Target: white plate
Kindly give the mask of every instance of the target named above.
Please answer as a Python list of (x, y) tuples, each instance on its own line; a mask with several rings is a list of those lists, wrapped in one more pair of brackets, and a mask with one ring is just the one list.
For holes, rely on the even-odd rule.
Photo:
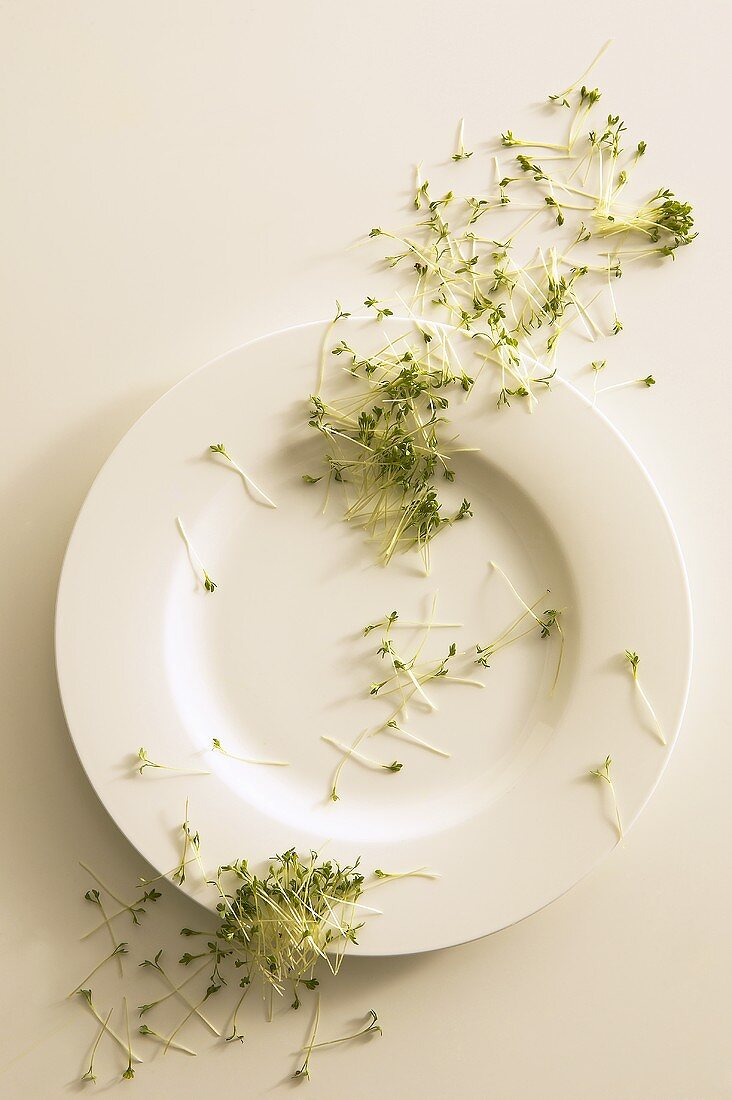
[[(609, 755), (626, 829), (641, 810), (662, 773), (682, 719), (690, 672), (692, 640), (690, 602), (682, 557), (666, 511), (640, 463), (608, 421), (568, 384), (558, 382), (529, 416), (524, 406), (497, 411), (494, 389), (481, 380), (466, 405), (453, 401), (450, 414), (465, 446), (480, 444), (481, 453), (461, 455), (454, 491), (471, 499), (475, 517), (439, 535), (432, 544), (432, 574), (426, 579), (415, 555), (400, 556), (385, 570), (360, 532), (343, 523), (337, 491), (324, 518), (321, 487), (303, 485), (301, 473), (316, 471), (322, 438), (306, 426), (306, 396), (314, 385), (324, 328), (321, 322), (287, 330), (233, 350), (186, 379), (155, 404), (124, 437), (95, 481), (76, 524), (64, 563), (57, 606), (57, 663), (64, 709), (82, 764), (108, 811), (143, 855), (162, 872), (176, 865), (186, 796), (208, 868), (244, 856), (255, 863), (292, 846), (395, 872), (430, 865), (441, 878), (401, 880), (372, 895), (384, 911), (363, 929), (360, 949), (367, 954), (416, 952), (456, 944), (496, 931), (530, 914), (565, 892), (617, 844), (608, 788), (587, 774)], [(385, 704), (368, 696), (367, 686), (378, 675), (377, 632), (364, 639), (360, 628), (396, 607), (405, 619), (422, 619), (439, 589), (438, 619), (461, 622), (460, 631), (434, 631), (428, 653), (488, 641), (521, 611), (502, 577), (486, 565), (496, 559), (531, 602), (551, 587), (547, 606), (563, 608), (567, 647), (558, 689), (549, 697), (557, 643), (532, 635), (496, 656), (481, 689), (444, 683), (432, 687), (439, 711), (429, 716), (413, 706), (408, 729), (449, 749), (448, 760), (384, 735), (367, 743), (368, 754), (405, 763), (398, 775), (347, 764), (337, 805), (327, 799), (337, 755), (320, 734), (348, 741), (384, 714)], [(658, 713), (669, 744), (663, 748), (650, 725), (621, 654), (628, 647), (641, 653), (641, 679)], [(220, 440), (279, 505), (275, 511), (254, 500), (233, 470), (207, 449)], [(196, 580), (174, 521), (178, 514), (219, 589), (209, 595)], [(131, 770), (132, 756), (142, 744), (157, 761), (212, 772), (198, 777)], [(288, 760), (288, 768), (243, 765), (208, 751), (213, 736), (233, 753)], [(337, 334), (361, 349), (381, 335), (375, 321), (350, 320)], [(409, 327), (395, 319), (387, 327), (394, 339)]]

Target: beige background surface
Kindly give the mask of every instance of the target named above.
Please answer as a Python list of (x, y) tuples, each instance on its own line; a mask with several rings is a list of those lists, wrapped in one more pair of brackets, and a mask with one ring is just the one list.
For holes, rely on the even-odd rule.
[[(330, 314), (334, 297), (357, 303), (378, 284), (371, 255), (347, 247), (371, 225), (396, 221), (414, 161), (451, 153), (456, 119), (465, 113), (469, 140), (487, 139), (580, 69), (607, 36), (617, 39), (597, 79), (650, 150), (644, 177), (693, 198), (702, 236), (677, 264), (628, 294), (627, 328), (615, 356), (620, 378), (653, 371), (660, 383), (651, 394), (623, 391), (606, 398), (606, 409), (648, 465), (671, 511), (687, 556), (698, 628), (695, 672), (683, 736), (656, 796), (621, 852), (549, 910), (489, 940), (431, 956), (349, 963), (324, 1002), (324, 1033), (333, 1036), (373, 1005), (385, 1025), (384, 1039), (321, 1056), (308, 1092), (315, 1097), (535, 1100), (714, 1100), (732, 1097), (729, 1033), (731, 969), (729, 638), (729, 428), (726, 344), (721, 334), (728, 312), (730, 158), (723, 53), (732, 25), (728, 3), (539, 4), (423, 3), (320, 4), (37, 2), (0, 3), (2, 108), (2, 382), (0, 591), (2, 598), (3, 769), (0, 780), (2, 1006), (0, 1096), (45, 1099), (73, 1094), (94, 1029), (81, 1006), (62, 1003), (65, 992), (99, 959), (101, 947), (78, 941), (90, 921), (78, 859), (87, 859), (125, 892), (144, 867), (103, 811), (82, 772), (66, 732), (55, 685), (52, 639), (54, 597), (64, 546), (90, 481), (117, 439), (152, 400), (191, 370), (228, 347), (284, 325)], [(307, 1022), (301, 1013), (267, 1026), (256, 1008), (246, 1014), (247, 1043), (208, 1051), (205, 1033), (189, 1032), (200, 1057), (156, 1056), (131, 1084), (115, 1084), (120, 1067), (112, 1046), (101, 1048), (98, 1091), (125, 1087), (141, 1098), (289, 1096), (288, 1074)], [(134, 945), (177, 947), (174, 930), (198, 919), (194, 905), (170, 893)]]

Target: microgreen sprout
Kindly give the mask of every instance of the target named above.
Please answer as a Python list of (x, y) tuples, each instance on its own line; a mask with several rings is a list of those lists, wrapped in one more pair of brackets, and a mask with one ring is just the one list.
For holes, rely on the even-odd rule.
[[(411, 629), (416, 628), (424, 628), (428, 626), (433, 630), (440, 629), (457, 629), (462, 628), (464, 624), (460, 622), (446, 622), (410, 620), (401, 620), (397, 621), (397, 612), (392, 612), (395, 617), (392, 621), (393, 626)], [(362, 632), (365, 637), (373, 630), (378, 629), (387, 625), (388, 618), (379, 622), (367, 625)]]
[[(112, 955), (117, 958), (117, 961), (120, 977), (123, 977), (123, 969), (122, 965), (121, 954), (118, 950), (120, 945), (113, 931), (110, 917), (107, 913), (98, 889), (90, 889), (84, 895), (85, 899), (97, 905), (102, 916), (102, 922), (96, 928), (106, 927), (113, 947)], [(137, 915), (131, 907), (125, 906), (122, 911), (130, 911), (133, 918), (133, 923), (139, 923)], [(85, 870), (89, 870), (92, 876), (96, 878), (91, 871), (82, 864)]]
[[(200, 837), (198, 832), (193, 833), (189, 824), (189, 802), (186, 798), (185, 809), (185, 818), (181, 827), (183, 834), (183, 844), (181, 858), (171, 876), (173, 881), (182, 886), (186, 880), (187, 868), (188, 864), (194, 860), (199, 862), (199, 866), (203, 869), (200, 863)], [(194, 852), (192, 859), (188, 859), (189, 848)]]
[(376, 312), (377, 320), (381, 321), (386, 317), (393, 316), (393, 311), (387, 306), (382, 304), (375, 297), (367, 297), (364, 301), (364, 305), (368, 308), (373, 308)]
[(652, 720), (655, 731), (663, 747), (667, 745), (666, 739), (663, 733), (661, 725), (654, 709), (647, 695), (641, 685), (638, 675), (638, 666), (640, 662), (640, 657), (635, 651), (625, 650), (625, 657), (630, 666), (635, 686)]
[(123, 1002), (125, 1018), (126, 1032), (126, 1050), (128, 1058), (128, 1064), (122, 1075), (122, 1079), (129, 1080), (134, 1079), (135, 1071), (132, 1063), (133, 1060), (130, 1035), (128, 1006), (126, 997), (123, 997)]
[(316, 1001), (311, 1029), (309, 1042), (303, 1049), (305, 1053), (305, 1057), (302, 1065), (297, 1069), (293, 1075), (293, 1079), (310, 1079), (310, 1074), (309, 1065), (317, 1034), (320, 1016), (320, 994), (318, 993)]
[(552, 696), (556, 688), (562, 665), (565, 645), (565, 638), (563, 629), (559, 619), (563, 611), (556, 609), (545, 609), (541, 622), (540, 631), (541, 638), (547, 638), (551, 636), (552, 630), (556, 630), (559, 637), (559, 651), (555, 673), (550, 692)]
[(456, 151), (452, 157), (452, 161), (457, 162), (468, 159), (473, 156), (473, 151), (466, 151), (464, 144), (464, 119), (461, 117), (459, 124)]
[(171, 1048), (192, 1056), (196, 1056), (197, 1052), (181, 1044), (172, 1041), (170, 1042), (163, 1036), (149, 1027), (146, 1023), (138, 1027), (139, 1034), (170, 1046)]
[[(225, 1037), (225, 1042), (232, 1042), (236, 1040), (243, 1042), (245, 1038), (244, 1034), (238, 1030), (237, 1023), (238, 1013), (245, 998), (249, 990), (250, 982), (249, 976), (240, 979), (240, 986), (243, 990), (232, 1013), (231, 1026), (231, 1033)], [(299, 1007), (300, 1002), (297, 996), (297, 980), (293, 983), (295, 994), (295, 1001), (291, 1007), (295, 1008)]]
[(591, 362), (591, 369), (593, 372), (593, 406), (596, 401), (598, 390), (597, 385), (600, 372), (604, 370), (606, 366), (606, 360), (599, 360)]
[(197, 1004), (193, 1005), (171, 1034), (165, 1041), (163, 1049), (164, 1055), (173, 1046), (175, 1037), (193, 1015), (200, 1015), (200, 1009), (205, 1002), (219, 991), (222, 986), (211, 983), (206, 990), (205, 994), (199, 1000)]
[(158, 769), (185, 775), (209, 775), (211, 772), (198, 770), (190, 770), (171, 766), (154, 761), (149, 757), (145, 748), (141, 747), (137, 753), (135, 766), (141, 776), (145, 769)]
[(436, 879), (441, 876), (431, 871), (426, 867), (422, 867), (405, 872), (386, 872), (380, 869), (374, 869), (374, 875), (377, 879), (386, 880), (394, 880), (411, 877), (417, 877), (431, 879)]
[(308, 1059), (314, 1050), (350, 1041), (364, 1036), (376, 1034), (383, 1035), (382, 1029), (378, 1022), (378, 1018), (375, 1010), (369, 1010), (364, 1026), (355, 1032), (335, 1039), (327, 1040), (315, 1043), (311, 1041), (303, 1050), (308, 1052)]
[(554, 150), (563, 153), (567, 153), (567, 146), (563, 144), (524, 140), (515, 137), (511, 130), (508, 130), (501, 134), (501, 144), (505, 147), (521, 147)]
[(419, 211), (424, 203), (428, 201), (429, 182), (422, 179), (421, 170), (421, 162), (415, 166), (415, 190), (413, 202), (414, 207)]
[(401, 736), (411, 742), (424, 748), (428, 751), (445, 758), (449, 758), (452, 755), (447, 751), (433, 744), (402, 728), (395, 719), (390, 719), (386, 724), (385, 729), (393, 733), (397, 736)]
[(80, 991), (84, 987), (91, 977), (95, 974), (111, 959), (128, 953), (128, 944), (123, 942), (116, 945), (111, 952), (94, 967), (77, 985), (67, 996), (70, 998)]
[(613, 762), (610, 756), (607, 756), (602, 766), (596, 769), (590, 770), (590, 775), (606, 783), (611, 793), (613, 804), (615, 819), (619, 840), (622, 842), (624, 834), (620, 814), (615, 787), (610, 772)]
[(570, 86), (561, 92), (549, 95), (549, 100), (561, 106), (569, 108), (570, 104), (568, 98), (591, 72), (597, 63), (612, 43), (612, 39), (609, 39), (601, 48), (595, 56), (590, 64), (584, 71), (578, 79), (573, 82)]
[(247, 486), (250, 488), (272, 508), (276, 509), (277, 505), (272, 500), (253, 480), (232, 457), (222, 442), (209, 445), (209, 450), (214, 453), (222, 455), (230, 464), (235, 471), (239, 474)]
[(322, 740), (364, 764), (370, 767), (396, 773), (402, 769), (403, 764), (395, 760), (390, 763), (384, 763), (367, 756), (351, 746), (350, 747), (330, 736), (323, 735)]
[(631, 387), (643, 386), (649, 388), (656, 384), (655, 378), (650, 373), (647, 377), (632, 379), (627, 381), (600, 388), (595, 391), (597, 395), (615, 390)]
[[(322, 387), (326, 366), (326, 360), (329, 340), (332, 332), (335, 326), (340, 320), (344, 320), (351, 316), (351, 313), (343, 310), (340, 302), (336, 299), (336, 311), (324, 334), (321, 352), (319, 368), (318, 380), (315, 393), (319, 394)], [(320, 479), (313, 479), (308, 477), (308, 475), (304, 475), (303, 480), (307, 482), (314, 483)]]
[[(78, 992), (82, 997), (92, 1013), (107, 1033), (132, 1061), (140, 1063), (142, 1059), (136, 1056), (129, 1045), (114, 1031), (108, 1025), (100, 1014), (94, 1003), (91, 989), (85, 988), (81, 988)], [(109, 1016), (106, 1017), (108, 1022)]]
[(247, 764), (278, 766), (288, 766), (288, 762), (275, 760), (245, 757), (233, 754), (225, 749), (218, 738), (212, 738), (212, 750), (230, 759)]
[(398, 621), (399, 613), (395, 610), (388, 614), (382, 619), (375, 623), (369, 624), (364, 627), (362, 632), (364, 637), (373, 631), (380, 628), (388, 628)]
[(341, 774), (346, 764), (353, 754), (357, 751), (358, 747), (368, 735), (370, 731), (367, 727), (358, 736), (353, 743), (343, 754), (335, 770), (329, 796), (331, 801), (336, 802), (340, 800), (340, 796), (338, 792)]
[(175, 984), (169, 976), (161, 963), (162, 953), (161, 948), (151, 961), (147, 959), (140, 963), (140, 967), (153, 969), (159, 974), (169, 988), (169, 992), (157, 1000), (138, 1007), (139, 1016), (143, 1016), (172, 997), (176, 997), (191, 1010), (213, 1034), (220, 1037), (221, 1033), (218, 1029), (182, 991), (183, 987), (208, 968), (208, 963), (191, 972), (182, 982)]
[(176, 519), (177, 526), (186, 546), (191, 563), (204, 588), (208, 592), (213, 593), (218, 585), (213, 581), (203, 565), (202, 561), (192, 544), (179, 515)]
[(90, 1060), (89, 1067), (80, 1079), (83, 1082), (88, 1081), (95, 1084), (97, 1079), (94, 1073), (94, 1060), (98, 1047), (103, 1036), (108, 1030), (109, 1021), (113, 1013), (113, 1008), (108, 1011), (105, 1021), (103, 1020), (99, 1031), (90, 1053)]

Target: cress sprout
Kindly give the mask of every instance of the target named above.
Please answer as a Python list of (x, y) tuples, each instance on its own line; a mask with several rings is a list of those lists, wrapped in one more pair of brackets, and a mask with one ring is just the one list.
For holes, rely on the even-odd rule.
[(457, 162), (468, 159), (473, 156), (473, 151), (466, 151), (464, 144), (464, 119), (461, 117), (459, 124), (456, 151), (452, 157), (452, 161)]
[(109, 960), (128, 953), (128, 944), (123, 942), (116, 945), (111, 952), (94, 967), (75, 987), (67, 996), (70, 998), (81, 991), (82, 987), (85, 987), (90, 978), (94, 976)]
[(590, 775), (606, 784), (611, 794), (615, 819), (619, 840), (622, 842), (624, 834), (615, 787), (610, 772), (613, 762), (610, 756), (607, 756), (603, 764), (599, 767), (590, 771)]
[(96, 1083), (97, 1078), (94, 1072), (94, 1061), (96, 1053), (102, 1038), (108, 1030), (109, 1021), (113, 1013), (113, 1007), (107, 1014), (106, 1018), (102, 1021), (101, 1026), (96, 1039), (91, 1049), (89, 1066), (80, 1079), (83, 1082), (88, 1081), (92, 1083)]
[(200, 557), (193, 546), (179, 515), (176, 519), (177, 526), (186, 546), (191, 563), (205, 590), (210, 593), (214, 592), (218, 586), (212, 579), (206, 570)]
[(660, 722), (654, 709), (646, 693), (641, 685), (638, 675), (638, 668), (640, 661), (639, 655), (635, 651), (625, 650), (625, 657), (631, 668), (634, 684), (652, 720), (655, 731), (662, 745), (666, 747), (667, 743)]
[(180, 768), (154, 761), (149, 757), (146, 749), (142, 746), (138, 751), (136, 756), (135, 767), (141, 776), (146, 769), (154, 769), (163, 770), (176, 773), (180, 775), (209, 775), (211, 772), (200, 770), (192, 770)]
[(217, 738), (212, 738), (212, 750), (228, 758), (242, 763), (258, 765), (265, 765), (283, 767), (288, 766), (288, 762), (275, 760), (245, 757), (231, 753), (223, 747), (221, 741)]
[(83, 988), (77, 991), (104, 1030), (128, 1057), (130, 1062), (142, 1063), (142, 1059), (137, 1056), (132, 1049), (130, 1044), (125, 1042), (116, 1032), (111, 1029), (108, 1022), (112, 1012), (107, 1015), (106, 1019), (101, 1016), (94, 1002), (91, 989)]
[[(228, 451), (223, 443), (220, 442), (209, 445), (209, 451), (224, 457), (235, 471), (239, 474), (247, 486), (253, 490), (264, 502), (275, 510), (277, 506), (264, 490), (259, 486), (253, 480), (234, 459)], [(348, 316), (343, 313), (342, 316)]]
[(156, 1040), (164, 1044), (167, 1048), (171, 1048), (192, 1056), (196, 1056), (197, 1052), (181, 1044), (168, 1039), (158, 1033), (145, 1024), (138, 1026), (139, 1034)]
[(127, 1066), (122, 1075), (123, 1079), (128, 1080), (133, 1079), (135, 1075), (135, 1071), (133, 1065), (133, 1057), (131, 1045), (128, 1006), (126, 997), (123, 997), (123, 1002), (126, 1030), (126, 1051), (128, 1058)]

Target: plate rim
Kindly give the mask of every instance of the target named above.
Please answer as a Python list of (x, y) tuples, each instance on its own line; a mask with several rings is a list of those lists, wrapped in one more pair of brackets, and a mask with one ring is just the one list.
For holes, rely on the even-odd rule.
[[(95, 488), (106, 467), (131, 432), (155, 411), (158, 405), (195, 376), (234, 354), (281, 335), (330, 325), (333, 319), (329, 317), (289, 325), (269, 331), (229, 347), (189, 372), (162, 393), (127, 426), (91, 480), (74, 520), (65, 548), (56, 588), (53, 625), (54, 665), (60, 702), (69, 738), (86, 777), (104, 811), (145, 863), (160, 871), (130, 837), (118, 818), (108, 806), (86, 766), (68, 716), (61, 671), (60, 610), (63, 590), (67, 581), (69, 563), (82, 515)], [(688, 619), (688, 638), (689, 656), (673, 739), (668, 746), (654, 778), (632, 816), (624, 824), (624, 833), (628, 834), (648, 805), (665, 773), (683, 726), (692, 682), (695, 646), (695, 630), (691, 589), (687, 567), (680, 541), (668, 508), (648, 469), (626, 437), (603, 410), (566, 377), (557, 375), (552, 382), (565, 388), (602, 423), (633, 461), (654, 498), (669, 534), (680, 569), (685, 607)], [(459, 939), (451, 939), (426, 948), (410, 950), (371, 950), (359, 947), (357, 957), (370, 958), (414, 955), (460, 946), (493, 936), (530, 918), (569, 893), (604, 862), (621, 845), (616, 844), (595, 857), (574, 881), (519, 917), (496, 929)], [(207, 912), (212, 911), (192, 890), (170, 883)], [(395, 315), (389, 321), (411, 325), (424, 319)], [(431, 326), (454, 333), (454, 326), (441, 322), (429, 320)], [(352, 320), (358, 322), (374, 320), (362, 314), (354, 314)]]

